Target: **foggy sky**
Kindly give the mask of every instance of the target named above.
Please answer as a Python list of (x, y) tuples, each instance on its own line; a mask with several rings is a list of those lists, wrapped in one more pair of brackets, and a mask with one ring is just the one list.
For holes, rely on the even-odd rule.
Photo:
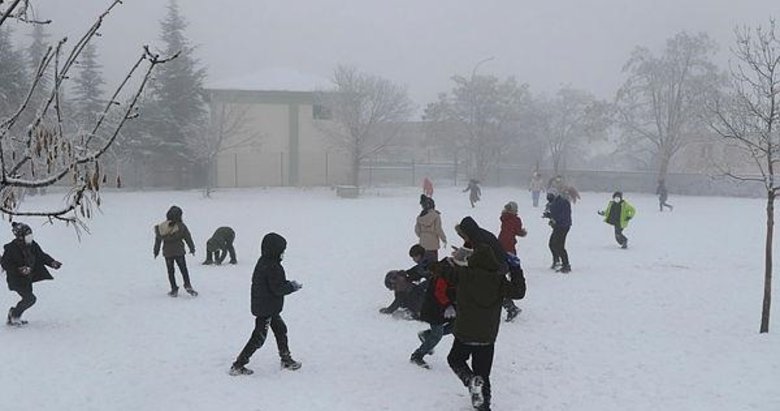
[[(477, 62), (489, 57), (495, 58), (478, 66), (479, 74), (513, 75), (521, 82), (529, 83), (533, 92), (553, 92), (563, 83), (588, 90), (603, 98), (611, 98), (623, 79), (620, 69), (637, 44), (659, 51), (665, 40), (680, 31), (707, 31), (722, 47), (717, 63), (726, 66), (735, 25), (767, 24), (769, 16), (780, 16), (780, 3), (776, 0), (565, 0), (536, 1), (522, 0), (302, 0), (289, 1), (235, 0), (179, 0), (180, 9), (189, 23), (187, 35), (199, 47), (196, 54), (209, 71), (210, 81), (234, 77), (265, 69), (287, 67), (327, 78), (336, 64), (347, 63), (408, 86), (412, 99), (421, 107), (452, 87), (450, 77), (455, 74), (469, 75)], [(167, 0), (127, 0), (108, 19), (97, 48), (108, 79), (115, 82), (140, 52), (142, 43), (163, 47), (159, 39), (159, 22), (164, 15)], [(107, 5), (109, 0), (37, 0), (39, 15), (56, 20), (48, 29), (55, 36), (69, 35), (74, 38)]]

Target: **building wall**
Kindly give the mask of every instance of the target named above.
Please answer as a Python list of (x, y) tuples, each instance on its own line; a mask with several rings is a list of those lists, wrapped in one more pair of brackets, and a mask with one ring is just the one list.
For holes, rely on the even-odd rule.
[[(216, 111), (223, 103), (231, 107), (242, 107), (246, 109), (246, 129), (257, 136), (256, 143), (249, 147), (226, 150), (217, 156), (215, 168), (215, 179), (217, 187), (298, 186), (337, 185), (347, 182), (349, 168), (346, 156), (334, 150), (330, 150), (327, 139), (318, 126), (317, 122), (328, 121), (314, 118), (313, 93), (293, 92), (259, 92), (218, 90), (211, 93), (211, 106)], [(241, 137), (232, 136), (232, 143)]]

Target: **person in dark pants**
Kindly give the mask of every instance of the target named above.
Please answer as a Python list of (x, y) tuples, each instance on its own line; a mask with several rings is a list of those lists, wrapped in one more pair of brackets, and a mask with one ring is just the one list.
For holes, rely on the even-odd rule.
[(664, 180), (659, 180), (657, 189), (656, 193), (659, 197), (659, 211), (663, 212), (664, 207), (668, 207), (670, 211), (673, 211), (673, 206), (667, 203), (668, 197), (668, 191), (665, 185)]
[[(519, 299), (524, 297), (526, 288), (524, 275), (521, 268), (511, 271), (509, 279), (499, 273), (499, 263), (490, 247), (485, 244), (478, 244), (472, 255), (468, 257), (466, 268), (453, 264), (443, 268), (439, 274), (456, 287), (456, 312), (453, 333), (455, 338), (447, 359), (452, 370), (470, 392), (473, 408), (482, 411), (489, 411), (492, 396), (490, 376), (494, 357), (494, 347), (501, 319), (501, 301), (505, 298)], [(471, 367), (466, 363), (471, 357)], [(435, 271), (440, 268), (437, 264)]]
[(206, 243), (206, 260), (202, 263), (205, 265), (215, 264), (220, 265), (229, 253), (230, 257), (230, 264), (235, 264), (237, 263), (235, 250), (233, 245), (235, 238), (235, 231), (231, 228), (226, 226), (224, 227), (218, 227), (212, 236)]
[[(411, 355), (410, 362), (426, 369), (431, 368), (424, 360), (424, 356), (430, 354), (436, 346), (445, 335), (451, 334), (455, 315), (454, 301), (455, 297), (455, 289), (443, 276), (431, 273), (428, 276), (427, 285), (420, 312), (420, 319), (430, 325), (429, 329), (418, 333), (421, 344)], [(421, 247), (415, 251), (422, 262), (424, 251)], [(427, 266), (431, 268), (437, 264), (448, 264), (445, 262), (436, 262)]]
[(281, 264), (283, 254), (288, 243), (281, 235), (272, 232), (265, 235), (261, 244), (261, 255), (255, 267), (252, 278), (251, 297), (251, 312), (256, 317), (254, 329), (250, 338), (228, 372), (232, 375), (249, 375), (254, 372), (244, 366), (249, 363), (252, 354), (263, 346), (267, 337), (269, 325), (275, 337), (282, 368), (293, 370), (301, 368), (301, 363), (294, 360), (291, 356), (288, 344), (287, 328), (281, 316), (285, 296), (301, 289), (302, 285), (295, 281), (287, 281), (284, 269)]
[[(480, 227), (472, 217), (467, 216), (462, 219), (460, 223), (455, 228), (457, 233), (464, 239), (466, 247), (473, 248), (480, 244), (486, 245), (494, 252), (494, 257), (500, 266), (498, 271), (500, 275), (506, 275), (509, 271), (509, 266), (507, 260), (508, 256), (501, 245), (498, 239), (490, 232)], [(506, 322), (514, 320), (521, 311), (511, 299), (505, 298), (503, 301), (503, 306), (507, 312)]]
[(178, 266), (183, 278), (185, 290), (192, 296), (197, 296), (198, 294), (192, 287), (186, 263), (186, 255), (184, 243), (186, 242), (191, 254), (195, 255), (195, 247), (190, 233), (186, 225), (182, 220), (183, 210), (179, 207), (174, 205), (166, 212), (166, 221), (154, 226), (155, 240), (153, 252), (155, 259), (159, 255), (161, 244), (166, 265), (171, 291), (167, 294), (172, 297), (178, 297), (178, 288), (174, 274), (175, 272), (174, 263)]
[(621, 192), (618, 191), (613, 194), (613, 198), (607, 205), (606, 210), (597, 212), (598, 214), (605, 217), (604, 220), (607, 224), (614, 226), (614, 231), (615, 239), (623, 249), (627, 249), (628, 239), (622, 232), (627, 228), (629, 222), (635, 215), (635, 208), (630, 204), (624, 200)]
[(565, 247), (566, 239), (572, 223), (571, 216), (571, 204), (564, 196), (548, 193), (547, 196), (548, 204), (543, 217), (549, 219), (549, 224), (552, 228), (552, 232), (548, 243), (553, 258), (552, 269), (562, 273), (569, 273), (571, 269), (567, 251)]
[(17, 327), (28, 323), (20, 318), (24, 312), (36, 303), (37, 299), (33, 292), (33, 283), (40, 281), (53, 279), (46, 266), (59, 270), (62, 264), (44, 252), (38, 244), (33, 239), (33, 234), (31, 229), (27, 224), (14, 222), (11, 227), (15, 238), (4, 246), (4, 251), (0, 264), (5, 271), (8, 287), (11, 291), (15, 291), (21, 298), (17, 305), (9, 309), (7, 317), (7, 325)]

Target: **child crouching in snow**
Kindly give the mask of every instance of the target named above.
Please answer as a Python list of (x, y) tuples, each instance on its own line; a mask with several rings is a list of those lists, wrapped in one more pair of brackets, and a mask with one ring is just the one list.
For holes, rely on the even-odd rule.
[(428, 281), (419, 319), (430, 324), (430, 328), (417, 334), (422, 344), (411, 355), (410, 362), (428, 370), (429, 366), (424, 360), (425, 354), (432, 354), (433, 350), (443, 337), (452, 333), (453, 322), (456, 314), (454, 303), (455, 299), (455, 288), (441, 275), (441, 271), (452, 269), (446, 261), (442, 259), (442, 262), (434, 263), (431, 268), (431, 275)]
[(292, 359), (288, 345), (287, 328), (281, 316), (285, 296), (301, 289), (302, 285), (295, 281), (288, 281), (281, 263), (287, 242), (280, 234), (270, 233), (264, 236), (261, 245), (261, 255), (255, 267), (252, 278), (251, 295), (251, 311), (255, 317), (255, 327), (249, 340), (229, 370), (230, 375), (251, 375), (253, 371), (245, 367), (256, 350), (262, 347), (267, 337), (269, 325), (273, 332), (281, 361), (281, 365), (283, 369), (298, 370), (302, 364)]
[(384, 282), (386, 288), (394, 292), (394, 300), (389, 306), (378, 310), (383, 314), (392, 314), (401, 308), (406, 309), (412, 319), (419, 319), (420, 311), (422, 307), (425, 290), (427, 283), (426, 279), (430, 276), (430, 261), (425, 249), (421, 245), (417, 244), (410, 248), (409, 255), (416, 264), (408, 270), (392, 270), (386, 274)]

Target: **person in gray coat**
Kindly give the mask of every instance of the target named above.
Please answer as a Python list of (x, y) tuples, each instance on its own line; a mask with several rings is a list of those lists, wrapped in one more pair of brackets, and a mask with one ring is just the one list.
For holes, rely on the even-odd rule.
[(179, 207), (174, 205), (166, 212), (166, 221), (154, 226), (155, 240), (153, 252), (155, 259), (159, 255), (161, 246), (166, 265), (171, 291), (167, 294), (172, 297), (178, 297), (178, 288), (175, 278), (174, 263), (178, 266), (183, 278), (185, 290), (192, 296), (197, 296), (198, 294), (192, 287), (186, 263), (185, 255), (186, 255), (184, 243), (186, 242), (191, 254), (195, 255), (195, 247), (189, 230), (182, 220), (183, 210)]

